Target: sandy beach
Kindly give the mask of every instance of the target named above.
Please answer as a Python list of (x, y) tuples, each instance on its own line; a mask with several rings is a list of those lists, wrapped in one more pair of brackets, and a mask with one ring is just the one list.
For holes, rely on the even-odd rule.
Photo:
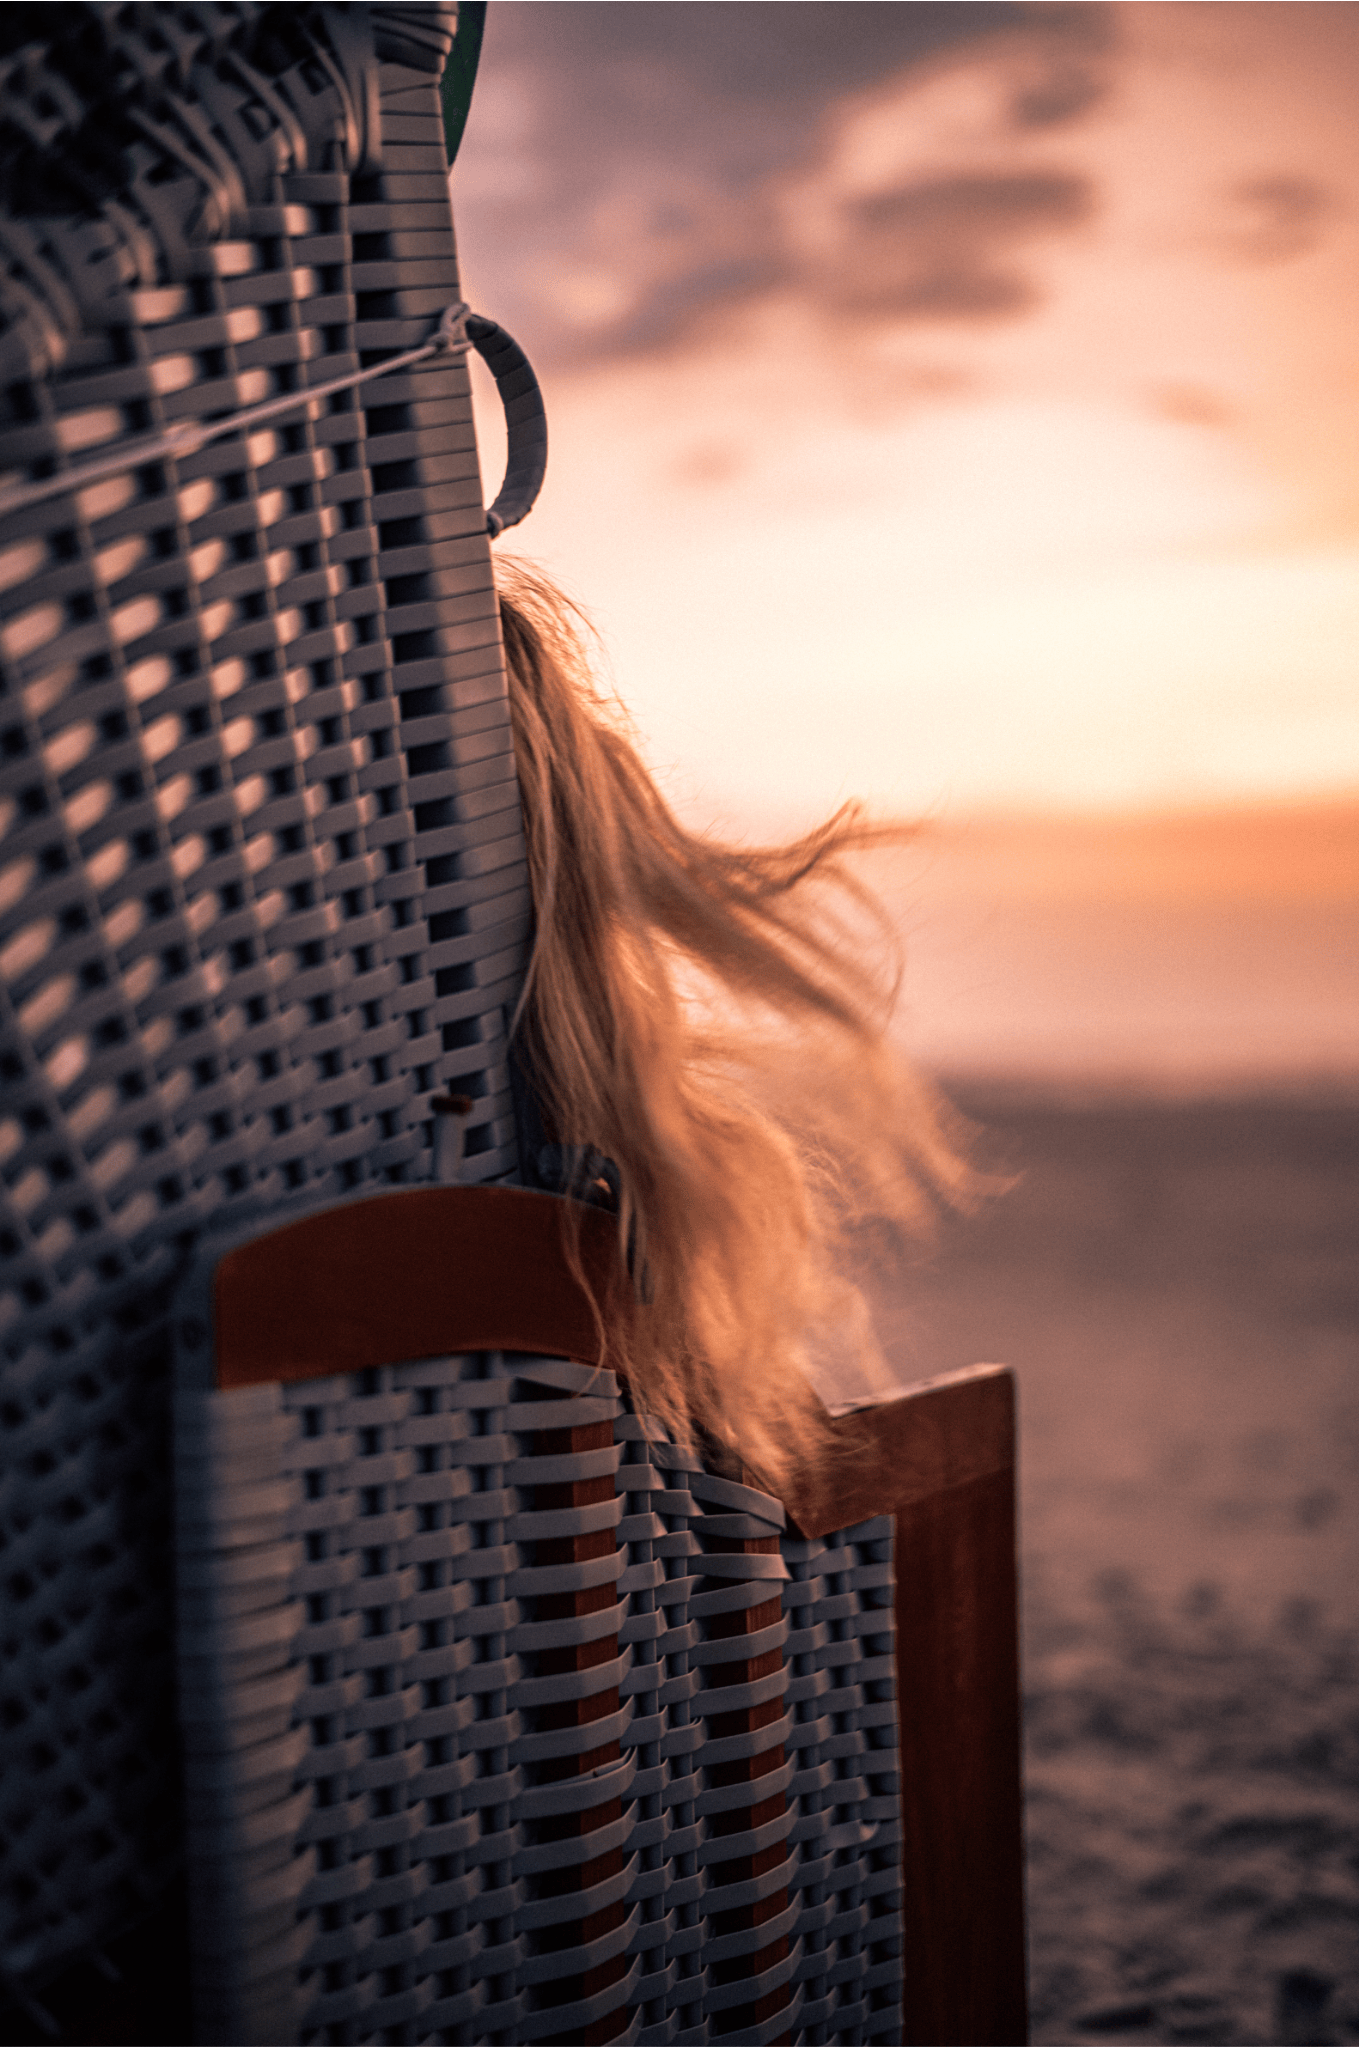
[(949, 1226), (935, 1253), (879, 1295), (876, 1308), (896, 1373), (905, 1381), (985, 1358), (1013, 1363), (1020, 1379), (1031, 1976), (1035, 2042), (1359, 2042), (1359, 1465), (1359, 1104), (1352, 1095), (1197, 1101), (1073, 1099), (973, 1082), (952, 1092), (983, 1129), (980, 1155), (1021, 1178), (979, 1217)]

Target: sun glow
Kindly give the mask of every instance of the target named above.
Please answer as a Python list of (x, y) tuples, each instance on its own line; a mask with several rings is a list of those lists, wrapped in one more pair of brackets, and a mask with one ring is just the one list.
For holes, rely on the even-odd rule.
[(1359, 262), (1359, 184), (1353, 125), (1359, 40), (1316, 8), (1118, 8), (1121, 42), (1112, 90), (1078, 122), (1016, 134), (997, 118), (1029, 58), (1004, 42), (947, 54), (831, 108), (803, 166), (774, 189), (804, 264), (848, 272), (846, 210), (912, 176), (949, 193), (1031, 195), (1040, 176), (1094, 192), (1086, 217), (1037, 235), (1041, 298), (1015, 319), (833, 318), (803, 272), (693, 328), (681, 346), (608, 358), (548, 381), (554, 447), (548, 485), (523, 544), (590, 606), (655, 759), (685, 798), (807, 815), (854, 791), (896, 810), (1117, 806), (1325, 794), (1359, 786), (1359, 720), (1351, 707), (1359, 634), (1359, 382), (1353, 372)]

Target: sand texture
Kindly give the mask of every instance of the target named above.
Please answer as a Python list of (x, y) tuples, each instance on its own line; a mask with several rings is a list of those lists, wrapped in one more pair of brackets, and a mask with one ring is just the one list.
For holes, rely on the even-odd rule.
[(881, 1295), (877, 1309), (902, 1379), (992, 1357), (1015, 1364), (1020, 1376), (1031, 1973), (1035, 2042), (1359, 2042), (1359, 1632), (1359, 1109), (1336, 1101), (1070, 1105), (973, 1088), (956, 1096), (986, 1127), (985, 1156), (1021, 1170), (1019, 1185), (977, 1220), (949, 1228), (933, 1261)]

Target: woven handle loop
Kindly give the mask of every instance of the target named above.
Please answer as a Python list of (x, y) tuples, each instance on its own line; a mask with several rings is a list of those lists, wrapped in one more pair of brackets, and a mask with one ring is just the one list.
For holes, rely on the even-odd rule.
[(487, 514), (487, 530), (491, 537), (520, 522), (532, 508), (544, 479), (547, 456), (547, 425), (544, 405), (537, 379), (523, 350), (504, 329), (483, 315), (467, 314), (464, 331), (494, 377), (505, 413), (508, 436), (507, 464), (502, 484)]

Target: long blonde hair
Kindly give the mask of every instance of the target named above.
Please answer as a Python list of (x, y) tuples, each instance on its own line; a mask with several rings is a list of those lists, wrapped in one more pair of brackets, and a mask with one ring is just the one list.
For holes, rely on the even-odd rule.
[(807, 836), (778, 847), (745, 848), (689, 831), (661, 796), (616, 705), (594, 681), (577, 611), (539, 572), (502, 560), (498, 573), (513, 725), (536, 917), (536, 938), (516, 1031), (517, 1052), (555, 1141), (608, 1157), (618, 1168), (618, 1234), (642, 1302), (635, 1316), (614, 1320), (610, 1361), (629, 1381), (638, 1405), (683, 1441), (700, 1434), (732, 1448), (776, 1486), (817, 1455), (824, 1416), (806, 1374), (817, 1344), (851, 1342), (871, 1364), (874, 1343), (850, 1276), (854, 1243), (870, 1220), (897, 1234), (919, 1230), (937, 1198), (963, 1195), (969, 1181), (933, 1094), (905, 1069), (884, 1036), (896, 985), (865, 964), (863, 913), (871, 901), (846, 864), (851, 853), (905, 837), (904, 828), (873, 825), (851, 804)]

